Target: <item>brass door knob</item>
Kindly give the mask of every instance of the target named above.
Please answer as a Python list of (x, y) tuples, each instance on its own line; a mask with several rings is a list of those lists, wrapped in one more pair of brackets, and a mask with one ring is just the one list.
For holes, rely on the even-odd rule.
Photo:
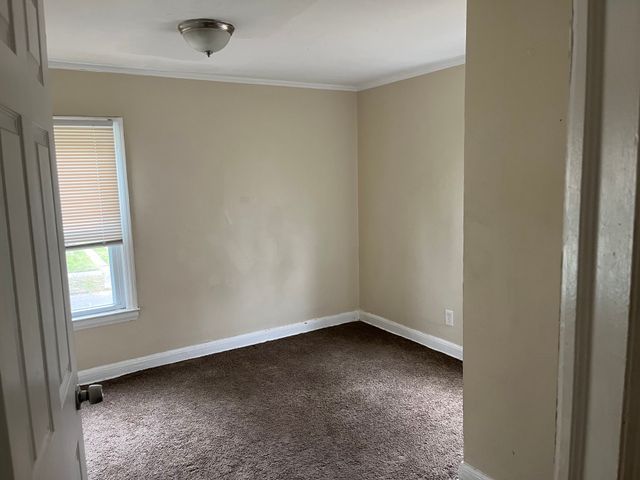
[(85, 389), (81, 389), (81, 387), (77, 385), (76, 392), (76, 409), (79, 410), (83, 402), (87, 401), (91, 404), (99, 403), (103, 401), (103, 396), (102, 385), (98, 384), (91, 384)]

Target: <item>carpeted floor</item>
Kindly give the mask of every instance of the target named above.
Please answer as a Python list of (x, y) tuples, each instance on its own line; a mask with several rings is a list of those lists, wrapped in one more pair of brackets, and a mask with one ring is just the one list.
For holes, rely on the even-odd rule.
[(332, 480), (387, 479), (454, 479), (462, 457), (462, 363), (375, 328), (358, 322), (140, 372), (104, 383), (104, 403), (82, 408), (89, 476), (91, 480), (148, 479), (328, 479)]

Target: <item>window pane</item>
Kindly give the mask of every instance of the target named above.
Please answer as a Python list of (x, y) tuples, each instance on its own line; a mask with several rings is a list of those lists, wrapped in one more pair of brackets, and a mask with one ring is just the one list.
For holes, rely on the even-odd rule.
[(111, 306), (116, 304), (112, 286), (112, 279), (109, 250), (106, 246), (81, 249), (70, 249), (66, 251), (66, 255), (72, 314), (82, 314), (82, 310), (91, 310)]

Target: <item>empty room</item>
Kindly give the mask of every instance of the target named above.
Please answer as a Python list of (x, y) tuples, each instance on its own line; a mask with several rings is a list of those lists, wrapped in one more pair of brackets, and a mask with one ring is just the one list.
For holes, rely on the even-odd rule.
[(638, 479), (638, 354), (636, 212), (640, 93), (640, 7), (633, 1), (546, 0), (531, 3), (500, 0), (348, 0), (136, 0), (0, 0), (0, 478), (10, 480), (238, 479), (621, 480)]

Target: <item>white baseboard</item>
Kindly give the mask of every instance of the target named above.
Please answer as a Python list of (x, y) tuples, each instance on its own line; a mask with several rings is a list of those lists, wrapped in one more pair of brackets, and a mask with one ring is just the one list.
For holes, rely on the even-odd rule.
[(78, 371), (78, 383), (87, 384), (114, 378), (142, 370), (217, 353), (266, 342), (320, 329), (351, 322), (358, 320), (358, 311), (353, 311), (325, 317), (317, 318), (297, 323), (249, 333), (196, 345), (180, 348), (137, 358), (84, 370)]
[(420, 344), (427, 347), (450, 356), (463, 361), (463, 347), (454, 343), (416, 330), (397, 323), (377, 315), (361, 311), (358, 316), (360, 320), (371, 325)]
[(316, 330), (360, 320), (371, 325), (391, 333), (405, 338), (458, 359), (463, 360), (463, 350), (461, 346), (434, 336), (423, 333), (376, 315), (364, 312), (354, 311), (309, 320), (301, 322), (212, 341), (205, 343), (167, 351), (84, 370), (78, 371), (78, 383), (85, 384), (116, 378), (130, 373), (212, 354), (244, 347)]
[(493, 480), (493, 479), (479, 470), (473, 467), (466, 463), (462, 463), (459, 469), (459, 480)]

